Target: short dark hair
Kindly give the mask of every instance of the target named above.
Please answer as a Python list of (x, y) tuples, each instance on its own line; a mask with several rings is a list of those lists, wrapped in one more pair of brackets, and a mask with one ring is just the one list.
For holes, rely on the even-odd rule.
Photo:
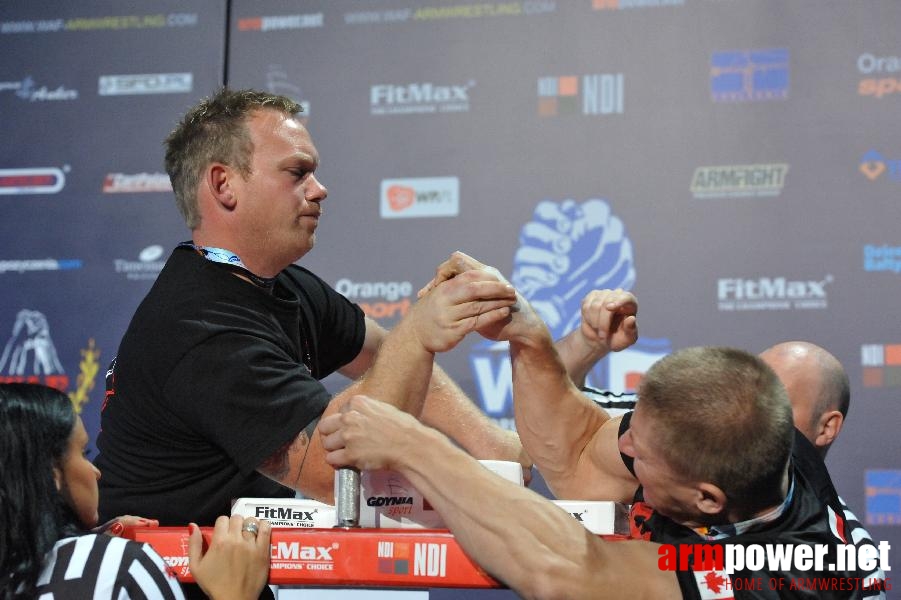
[(715, 484), (724, 492), (734, 506), (751, 509), (768, 506), (781, 499), (781, 485), (793, 442), (792, 410), (785, 390), (775, 373), (758, 357), (738, 349), (719, 347), (700, 347), (679, 350), (655, 363), (642, 379), (638, 391), (639, 405), (651, 418), (655, 447), (666, 449), (665, 462), (681, 476)]
[(262, 109), (274, 109), (293, 116), (301, 112), (301, 105), (287, 97), (253, 89), (231, 90), (224, 87), (191, 108), (165, 140), (165, 167), (171, 181), (177, 205), (190, 229), (196, 228), (200, 221), (196, 193), (204, 169), (214, 161), (234, 167), (244, 178), (250, 174), (253, 146), (246, 124), (247, 118), (256, 111)]
[(77, 519), (56, 487), (53, 468), (60, 467), (66, 454), (76, 419), (75, 411), (68, 396), (50, 387), (35, 384), (9, 383), (0, 385), (0, 582), (0, 598), (32, 597), (46, 554), (58, 539), (77, 532)]

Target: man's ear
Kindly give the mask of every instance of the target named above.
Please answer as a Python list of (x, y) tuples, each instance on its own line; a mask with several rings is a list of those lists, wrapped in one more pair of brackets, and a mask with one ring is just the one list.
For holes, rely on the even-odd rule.
[(840, 411), (834, 410), (823, 413), (817, 422), (816, 431), (815, 445), (819, 448), (827, 447), (833, 443), (838, 436), (843, 425), (844, 418)]
[(213, 163), (205, 170), (205, 183), (210, 192), (212, 197), (217, 204), (228, 210), (233, 210), (237, 200), (233, 184), (236, 174), (233, 169), (220, 163)]
[(699, 511), (708, 516), (714, 516), (726, 511), (727, 496), (719, 487), (711, 483), (701, 482), (696, 485), (696, 506)]

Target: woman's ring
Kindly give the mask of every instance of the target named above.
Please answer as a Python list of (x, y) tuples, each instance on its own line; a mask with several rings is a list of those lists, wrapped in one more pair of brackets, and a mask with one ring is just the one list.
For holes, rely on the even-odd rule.
[(251, 533), (255, 538), (259, 531), (259, 527), (257, 521), (246, 521), (242, 527), (241, 532), (247, 532)]

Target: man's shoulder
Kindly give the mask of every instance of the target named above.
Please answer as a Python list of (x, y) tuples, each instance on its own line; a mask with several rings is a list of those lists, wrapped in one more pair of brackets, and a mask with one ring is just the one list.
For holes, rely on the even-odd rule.
[(293, 286), (299, 286), (304, 289), (309, 285), (313, 284), (331, 289), (331, 286), (323, 279), (312, 271), (302, 266), (295, 264), (291, 264), (279, 273), (278, 278), (281, 282)]

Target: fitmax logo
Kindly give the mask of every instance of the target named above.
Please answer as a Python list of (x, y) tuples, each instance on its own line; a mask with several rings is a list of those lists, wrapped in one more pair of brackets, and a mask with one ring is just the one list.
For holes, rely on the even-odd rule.
[(316, 546), (304, 546), (297, 542), (281, 542), (272, 545), (271, 560), (293, 560), (330, 561), (334, 560), (331, 553), (337, 546), (328, 547)]
[(307, 521), (314, 521), (314, 515), (318, 512), (317, 510), (309, 511), (304, 511), (294, 510), (289, 507), (278, 507), (258, 506), (255, 510), (255, 516), (260, 518), (286, 520), (287, 519)]
[(827, 295), (826, 286), (834, 280), (833, 275), (828, 275), (822, 280), (789, 280), (784, 277), (775, 278), (763, 277), (756, 279), (724, 278), (718, 280), (717, 287), (719, 310), (723, 311), (756, 310), (813, 309), (823, 309), (827, 307)]
[(471, 81), (463, 85), (437, 85), (431, 82), (415, 83), (404, 85), (393, 85), (387, 84), (375, 85), (370, 88), (370, 100), (371, 114), (375, 115), (448, 112), (468, 112), (470, 99), (469, 93), (475, 82)]

